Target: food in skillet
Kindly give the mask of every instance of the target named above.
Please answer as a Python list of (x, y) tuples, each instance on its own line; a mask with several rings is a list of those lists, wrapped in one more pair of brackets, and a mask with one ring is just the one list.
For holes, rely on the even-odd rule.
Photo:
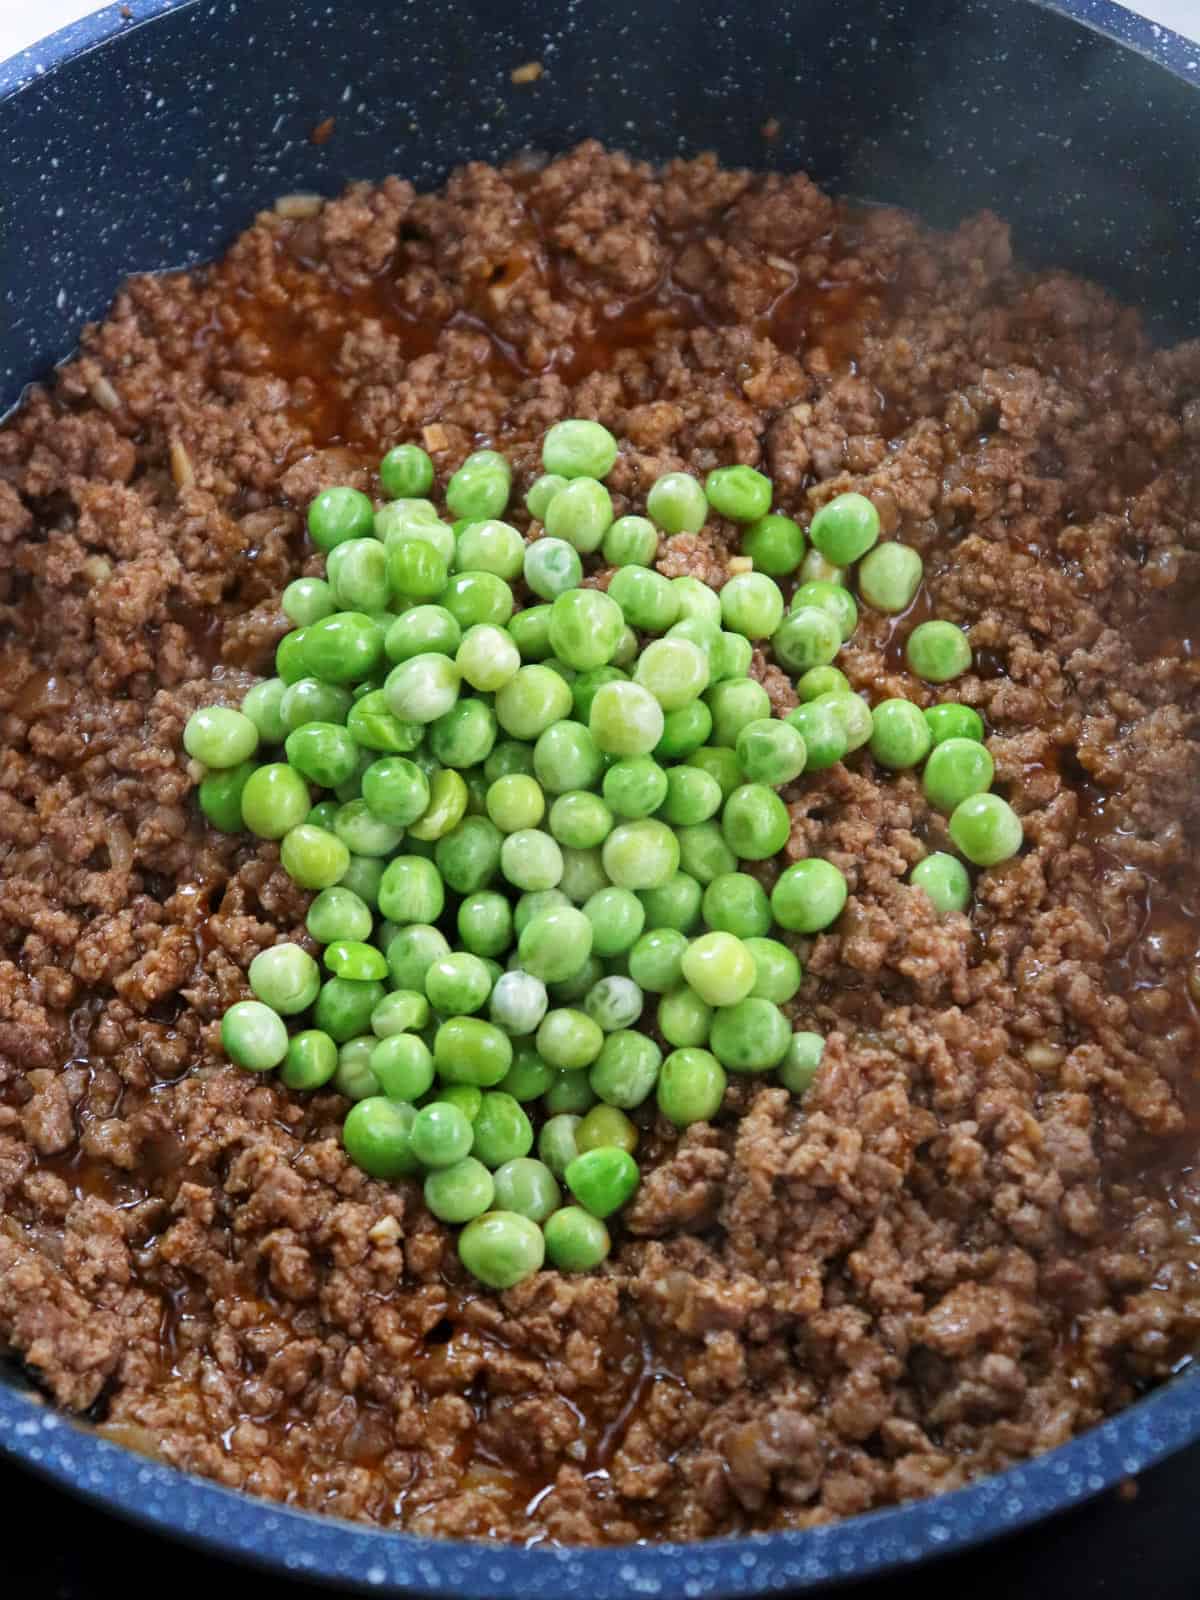
[(838, 210), (806, 180), (725, 172), (707, 159), (653, 171), (587, 146), (540, 169), (468, 167), (434, 197), (396, 181), (263, 216), (216, 268), (131, 282), (71, 363), (0, 432), (0, 527), (6, 535), (0, 1129), (0, 1331), (52, 1396), (127, 1442), (251, 1491), (422, 1532), (570, 1543), (801, 1525), (948, 1488), (1062, 1441), (1168, 1375), (1194, 1348), (1193, 678), (1198, 352), (1152, 352), (1132, 316), (1078, 279), (1020, 271), (994, 218), (937, 236), (899, 213)]

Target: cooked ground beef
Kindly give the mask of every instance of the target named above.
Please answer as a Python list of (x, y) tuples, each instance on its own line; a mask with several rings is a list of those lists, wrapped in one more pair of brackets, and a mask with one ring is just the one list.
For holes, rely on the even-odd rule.
[[(1132, 313), (1078, 279), (1014, 266), (1004, 223), (986, 214), (943, 236), (892, 210), (841, 210), (802, 176), (757, 178), (702, 158), (655, 171), (589, 144), (539, 170), (468, 165), (432, 196), (397, 179), (354, 189), (313, 216), (264, 214), (213, 269), (131, 280), (70, 362), (0, 432), (0, 716), (0, 1335), (55, 1399), (135, 1446), (254, 1493), (423, 1533), (598, 1542), (810, 1524), (950, 1488), (1063, 1441), (1167, 1376), (1198, 1338), (1195, 1011), (1189, 980), (1200, 932), (1194, 845), (1200, 789), (1192, 610), (1200, 593), (1200, 345), (1153, 352)], [(382, 447), (414, 437), (446, 473), (482, 441), (510, 454), (523, 493), (546, 425), (566, 415), (597, 416), (625, 441), (611, 481), (619, 514), (664, 470), (747, 462), (772, 474), (782, 509), (806, 514), (843, 489), (863, 490), (927, 562), (921, 601), (899, 622), (868, 613), (842, 660), (857, 688), (931, 701), (901, 661), (907, 628), (932, 611), (968, 626), (977, 666), (951, 693), (985, 713), (1001, 789), (1023, 815), (1028, 848), (980, 880), (973, 912), (937, 920), (905, 874), (944, 834), (913, 776), (876, 771), (867, 753), (792, 785), (790, 858), (824, 854), (847, 874), (851, 899), (835, 929), (809, 942), (795, 1023), (829, 1034), (823, 1071), (802, 1104), (769, 1083), (737, 1081), (717, 1122), (679, 1135), (642, 1109), (645, 1182), (603, 1271), (577, 1279), (546, 1272), (500, 1296), (470, 1286), (414, 1184), (373, 1182), (344, 1159), (337, 1096), (301, 1097), (222, 1062), (215, 1027), (258, 949), (303, 932), (305, 905), (269, 844), (207, 832), (191, 800), (179, 732), (197, 704), (236, 700), (286, 627), (276, 599), (288, 579), (319, 567), (302, 529), (305, 500), (331, 481), (366, 485)], [(737, 537), (722, 523), (666, 543), (660, 569), (721, 583)], [(791, 703), (789, 683), (758, 658), (775, 703)]]

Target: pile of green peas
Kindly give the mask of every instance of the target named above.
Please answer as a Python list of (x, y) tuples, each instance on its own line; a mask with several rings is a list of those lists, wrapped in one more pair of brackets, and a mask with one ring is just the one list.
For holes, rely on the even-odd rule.
[[(606, 1221), (631, 1202), (639, 1182), (637, 1109), (650, 1103), (679, 1129), (717, 1115), (730, 1073), (766, 1073), (803, 1095), (821, 1064), (822, 1037), (794, 1030), (785, 1012), (804, 975), (789, 938), (829, 928), (846, 903), (847, 883), (833, 863), (814, 857), (786, 867), (769, 891), (744, 866), (779, 854), (791, 830), (779, 789), (867, 744), (882, 767), (925, 765), (924, 785), (966, 859), (986, 866), (1020, 846), (1020, 822), (989, 789), (992, 770), (978, 716), (966, 706), (886, 701), (873, 712), (831, 662), (858, 622), (844, 570), (859, 558), (860, 595), (891, 610), (914, 584), (903, 560), (877, 561), (878, 516), (863, 496), (841, 495), (812, 518), (810, 561), (799, 525), (771, 511), (771, 482), (747, 466), (660, 477), (648, 493), (645, 516), (616, 517), (604, 482), (619, 445), (599, 422), (573, 418), (550, 428), (525, 506), (545, 532), (528, 541), (502, 517), (513, 491), (510, 464), (492, 449), (471, 454), (444, 487), (448, 522), (433, 505), (434, 463), (419, 445), (400, 444), (380, 464), (383, 504), (350, 487), (327, 488), (310, 504), (307, 527), (327, 572), (290, 583), (281, 604), (293, 626), (276, 649), (276, 674), (247, 692), (240, 710), (206, 706), (187, 721), (183, 746), (202, 770), (197, 800), (213, 827), (278, 841), (284, 870), (313, 897), (305, 925), (321, 959), (294, 942), (263, 949), (248, 969), (253, 996), (226, 1011), (220, 1033), (229, 1060), (306, 1092), (330, 1085), (352, 1102), (342, 1129), (346, 1153), (376, 1179), (422, 1178), (428, 1209), (460, 1231), (459, 1258), (480, 1282), (505, 1289), (549, 1263), (567, 1272), (594, 1269), (611, 1249)], [(654, 571), (660, 535), (699, 530), (712, 511), (745, 525), (744, 566), (719, 590)], [(961, 630), (929, 622), (909, 638), (909, 663), (931, 681), (947, 681), (971, 662)], [(912, 874), (939, 910), (962, 909), (971, 887), (958, 858), (932, 854)], [(779, 719), (749, 666), (757, 640), (797, 679), (800, 706)], [(612, 569), (607, 589), (581, 586), (584, 558), (598, 553)], [(777, 581), (807, 563), (788, 607)]]

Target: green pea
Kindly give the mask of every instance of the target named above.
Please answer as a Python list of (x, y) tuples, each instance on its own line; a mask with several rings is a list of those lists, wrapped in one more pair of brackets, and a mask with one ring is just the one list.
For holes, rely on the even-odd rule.
[(932, 739), (928, 724), (919, 709), (906, 699), (892, 698), (881, 702), (872, 710), (873, 728), (869, 743), (870, 752), (878, 764), (893, 769), (904, 769), (917, 765), (929, 751)]
[(662, 996), (658, 1006), (656, 1016), (658, 1031), (669, 1044), (680, 1047), (704, 1045), (707, 1041), (712, 1019), (712, 1008), (686, 984)]
[(195, 711), (189, 718), (183, 731), (183, 744), (188, 755), (210, 768), (225, 769), (240, 766), (254, 754), (259, 745), (259, 731), (254, 722), (240, 711), (220, 706), (211, 706)]
[(670, 580), (646, 566), (630, 565), (618, 569), (612, 576), (607, 591), (609, 598), (618, 605), (627, 623), (638, 630), (662, 634), (679, 619), (679, 597)]
[(686, 759), (705, 745), (711, 734), (712, 726), (712, 713), (702, 699), (665, 714), (663, 735), (653, 753), (658, 761)]
[(499, 1208), (517, 1213), (536, 1223), (544, 1223), (561, 1205), (561, 1192), (552, 1172), (542, 1161), (523, 1156), (511, 1159), (499, 1166), (494, 1175), (496, 1204)]
[(596, 1097), (590, 1085), (586, 1071), (555, 1069), (553, 1081), (543, 1097), (543, 1106), (547, 1114), (552, 1117), (563, 1114), (582, 1116), (595, 1104)]
[(747, 723), (739, 731), (735, 746), (738, 761), (748, 781), (777, 787), (789, 783), (803, 771), (808, 756), (802, 733), (792, 724), (770, 716)]
[(241, 832), (244, 826), (242, 808), (245, 786), (257, 767), (253, 761), (248, 761), (236, 767), (210, 772), (199, 784), (197, 792), (198, 803), (207, 821), (219, 831), (232, 834)]
[(685, 934), (673, 928), (654, 927), (642, 935), (629, 952), (629, 977), (644, 991), (661, 994), (677, 988), (682, 981), (682, 957), (688, 943)]
[(407, 443), (393, 447), (385, 454), (379, 465), (379, 477), (384, 493), (392, 499), (405, 499), (427, 495), (434, 483), (434, 465), (428, 453), (419, 445)]
[(537, 1031), (536, 1046), (539, 1055), (551, 1066), (560, 1070), (575, 1071), (589, 1066), (599, 1054), (604, 1042), (603, 1030), (584, 1012), (569, 1006), (548, 1010)]
[(792, 674), (802, 674), (814, 667), (831, 663), (842, 643), (836, 619), (829, 611), (812, 606), (792, 611), (782, 622), (771, 638), (772, 649), (779, 664)]
[(481, 1107), (473, 1125), (474, 1135), (472, 1153), (489, 1168), (495, 1169), (526, 1155), (533, 1145), (533, 1129), (528, 1117), (515, 1097), (499, 1089), (483, 1094)]
[(765, 999), (748, 996), (737, 1004), (722, 1008), (715, 1015), (709, 1038), (709, 1047), (724, 1067), (731, 1071), (753, 1073), (769, 1070), (779, 1064), (786, 1054), (791, 1036), (790, 1024), (778, 1006)]
[(907, 610), (915, 597), (923, 575), (923, 562), (919, 552), (894, 540), (876, 546), (864, 559), (858, 569), (858, 585), (861, 596), (869, 604), (885, 613), (898, 614)]
[(290, 766), (280, 763), (271, 763), (257, 768), (247, 779), (242, 791), (242, 816), (245, 826), (258, 837), (277, 840), (304, 822), (310, 807), (309, 791), (304, 779)]
[(494, 1087), (503, 1079), (512, 1064), (513, 1050), (508, 1036), (498, 1027), (471, 1016), (456, 1016), (442, 1023), (435, 1036), (434, 1049), (435, 1062), (439, 1077), (445, 1082), (471, 1084), (479, 1088)]
[(411, 1106), (378, 1096), (370, 1096), (358, 1101), (347, 1114), (342, 1131), (342, 1142), (348, 1156), (361, 1170), (378, 1179), (390, 1180), (416, 1173), (419, 1167), (411, 1145), (411, 1138), (417, 1115)]
[(629, 1110), (641, 1105), (655, 1090), (663, 1055), (656, 1043), (644, 1033), (629, 1029), (609, 1033), (589, 1073), (589, 1083), (595, 1094), (607, 1105)]
[(696, 767), (714, 777), (720, 786), (723, 798), (727, 799), (734, 789), (746, 781), (733, 747), (710, 745), (700, 746), (685, 758), (686, 765)]
[(322, 985), (315, 1004), (314, 1021), (317, 1027), (328, 1033), (339, 1045), (369, 1032), (371, 1015), (385, 993), (382, 983), (375, 981), (358, 982), (334, 976)]
[(481, 959), (466, 952), (454, 952), (433, 960), (425, 974), (425, 993), (432, 1008), (443, 1016), (457, 1016), (476, 1012), (486, 1004), (492, 988), (491, 979)]
[(932, 620), (918, 624), (909, 636), (905, 648), (906, 659), (911, 670), (919, 677), (930, 683), (944, 683), (969, 670), (972, 660), (971, 646), (962, 630), (947, 621)]
[(646, 925), (656, 929), (676, 929), (684, 933), (690, 932), (699, 920), (703, 892), (699, 880), (683, 871), (674, 874), (658, 887), (638, 891), (638, 898), (643, 908)]
[(871, 501), (858, 493), (844, 493), (832, 499), (814, 515), (809, 532), (811, 543), (830, 561), (844, 567), (859, 559), (877, 543), (880, 529), (879, 515)]
[(793, 592), (790, 609), (793, 613), (813, 608), (827, 612), (836, 620), (842, 641), (849, 639), (857, 627), (858, 612), (855, 600), (841, 581), (817, 578), (805, 581)]
[(626, 1150), (613, 1146), (605, 1146), (581, 1153), (571, 1162), (564, 1174), (565, 1182), (580, 1205), (594, 1216), (605, 1218), (624, 1207), (636, 1191), (640, 1176), (637, 1164)]
[(524, 548), (523, 573), (526, 584), (532, 593), (547, 601), (552, 601), (566, 592), (578, 589), (582, 579), (583, 571), (580, 556), (574, 545), (561, 538), (545, 537), (534, 541)]
[(743, 940), (760, 938), (768, 932), (772, 920), (768, 896), (758, 880), (746, 873), (735, 872), (716, 876), (704, 890), (702, 905), (703, 920), (711, 930), (727, 932)]
[(794, 863), (782, 873), (771, 894), (771, 906), (776, 922), (788, 931), (810, 934), (820, 931), (836, 920), (845, 905), (848, 889), (845, 878), (835, 866), (820, 858), (811, 858)]
[(469, 455), (458, 470), (451, 477), (445, 491), (446, 504), (456, 517), (477, 520), (500, 517), (507, 505), (511, 490), (511, 469), (505, 457), (493, 450), (481, 450)]
[(542, 1232), (536, 1223), (514, 1212), (494, 1210), (477, 1217), (466, 1224), (459, 1236), (458, 1246), (459, 1256), (465, 1268), (480, 1281), (492, 1288), (507, 1289), (536, 1273), (544, 1263), (545, 1247)]
[(292, 582), (284, 590), (280, 600), (281, 608), (292, 623), (301, 628), (330, 614), (336, 609), (329, 584), (323, 579), (316, 577), (303, 577)]
[(509, 583), (521, 574), (526, 547), (520, 533), (508, 523), (495, 519), (487, 519), (468, 524), (458, 536), (455, 558), (455, 570), (489, 572)]
[(371, 1016), (371, 1030), (380, 1039), (390, 1038), (424, 1028), (429, 1022), (430, 1008), (425, 995), (416, 990), (394, 990), (385, 996), (373, 1010)]
[(567, 419), (551, 426), (544, 438), (542, 452), (543, 466), (546, 472), (560, 475), (568, 480), (583, 477), (600, 479), (606, 476), (616, 461), (618, 446), (611, 432), (597, 421), (586, 419)]
[(306, 920), (307, 931), (318, 943), (328, 944), (337, 939), (366, 940), (370, 936), (373, 920), (369, 906), (354, 892), (340, 885), (322, 890), (311, 903)]
[(418, 605), (400, 615), (389, 627), (385, 636), (385, 649), (388, 660), (398, 665), (419, 656), (438, 654), (454, 657), (462, 643), (462, 629), (452, 613), (442, 605)]
[(288, 687), (281, 678), (271, 677), (253, 686), (243, 698), (241, 710), (255, 725), (258, 730), (260, 742), (271, 744), (281, 744), (289, 731), (282, 715), (282, 703)]
[(609, 565), (620, 568), (635, 565), (649, 568), (655, 563), (658, 551), (658, 534), (653, 524), (646, 518), (638, 516), (624, 516), (613, 522), (605, 534), (602, 544), (602, 556)]
[(764, 514), (746, 528), (742, 541), (742, 553), (751, 559), (755, 569), (774, 577), (786, 576), (795, 571), (803, 558), (805, 547), (803, 531), (793, 519), (779, 514)]
[(492, 1176), (481, 1162), (470, 1155), (453, 1164), (428, 1173), (424, 1182), (424, 1197), (427, 1208), (440, 1220), (452, 1224), (467, 1223), (487, 1212), (494, 1202), (495, 1190)]
[(577, 1206), (567, 1206), (560, 1209), (547, 1219), (544, 1228), (544, 1239), (546, 1254), (552, 1265), (562, 1272), (587, 1272), (601, 1264), (611, 1250), (611, 1240), (603, 1221)]
[(994, 763), (984, 744), (968, 738), (948, 738), (935, 746), (926, 759), (922, 781), (924, 793), (932, 805), (949, 814), (964, 800), (973, 795), (985, 792), (990, 788), (994, 775)]
[(613, 521), (612, 501), (607, 489), (593, 478), (579, 477), (571, 481), (553, 497), (547, 508), (544, 523), (547, 535), (564, 540), (582, 554), (593, 552), (599, 547), (605, 534)]
[(715, 685), (707, 692), (705, 697), (713, 718), (712, 745), (735, 747), (738, 734), (745, 725), (753, 721), (769, 717), (771, 713), (770, 701), (766, 691), (756, 680), (747, 677), (727, 680)]
[(596, 589), (575, 588), (559, 594), (552, 602), (549, 624), (549, 640), (554, 653), (568, 665), (580, 671), (596, 668), (609, 662), (620, 639), (624, 623), (620, 606), (608, 594)]
[(411, 1033), (396, 1033), (379, 1041), (372, 1050), (369, 1060), (370, 1068), (386, 1098), (412, 1103), (427, 1093), (433, 1084), (435, 1072), (432, 1054), (423, 1040)]
[(831, 694), (840, 693), (847, 694), (852, 692), (850, 682), (844, 673), (837, 668), (830, 665), (821, 665), (810, 669), (799, 678), (795, 685), (798, 698), (803, 704)]
[[(681, 622), (675, 625), (668, 637), (651, 642), (639, 655), (634, 675), (637, 686), (655, 699), (663, 714), (678, 710), (689, 705), (707, 689), (711, 676), (710, 658), (703, 647), (680, 631), (687, 625)], [(655, 743), (661, 738), (663, 730), (661, 725)]]
[(612, 812), (599, 796), (581, 790), (558, 796), (551, 807), (548, 822), (550, 834), (564, 847), (575, 849), (590, 849), (599, 846), (611, 831), (614, 821)]
[(777, 1005), (783, 1005), (793, 998), (801, 983), (803, 974), (800, 962), (788, 947), (775, 939), (757, 936), (744, 938), (744, 942), (755, 963), (756, 978), (750, 996), (768, 1000)]
[(950, 816), (948, 830), (956, 847), (974, 866), (993, 867), (1017, 854), (1023, 841), (1023, 827), (1020, 819), (1009, 804), (999, 796), (992, 794), (976, 794), (962, 801)]
[(519, 934), (518, 951), (521, 967), (546, 982), (555, 982), (568, 978), (581, 967), (591, 953), (593, 935), (591, 925), (583, 913), (570, 906), (552, 908), (534, 917)]
[(352, 705), (347, 717), (346, 728), (358, 746), (366, 750), (405, 755), (418, 747), (425, 731), (420, 723), (404, 722), (394, 716), (388, 708), (386, 698), (382, 690), (372, 690)]
[(842, 760), (849, 751), (847, 723), (839, 713), (839, 708), (833, 704), (833, 697), (822, 696), (798, 706), (789, 712), (785, 720), (803, 738), (806, 754), (806, 770), (813, 772), (825, 770)]
[(749, 639), (761, 639), (773, 636), (783, 620), (784, 598), (778, 586), (768, 575), (758, 572), (740, 573), (729, 579), (720, 592), (721, 608), (724, 627)]
[(680, 869), (703, 886), (721, 874), (737, 870), (737, 856), (727, 842), (720, 826), (714, 820), (678, 829), (676, 834), (680, 855)]
[(314, 677), (328, 684), (357, 683), (369, 678), (384, 658), (384, 631), (364, 612), (348, 610), (334, 613), (306, 627), (300, 659), (305, 668), (304, 675)]
[(685, 1047), (672, 1051), (663, 1062), (657, 1085), (657, 1105), (665, 1117), (679, 1128), (711, 1120), (720, 1109), (727, 1083), (725, 1071), (711, 1051), (695, 1047)]
[[(543, 1062), (532, 1045), (525, 1041), (515, 1048), (513, 1063), (499, 1087), (520, 1102), (534, 1101), (548, 1092), (555, 1080), (555, 1070)], [(526, 974), (510, 972), (499, 980), (493, 992), (493, 999), (506, 978), (527, 978)], [(537, 1021), (530, 1027), (522, 1027), (522, 1033), (531, 1033), (536, 1029)], [(545, 991), (542, 987), (542, 1015), (545, 1008)], [(496, 1020), (494, 1008), (491, 1016)]]
[(568, 1113), (559, 1113), (551, 1116), (543, 1125), (538, 1135), (538, 1155), (555, 1177), (561, 1179), (567, 1167), (578, 1155), (575, 1136), (581, 1117)]
[(550, 502), (558, 491), (567, 485), (567, 478), (557, 473), (545, 473), (534, 480), (526, 494), (525, 504), (531, 518), (542, 523)]
[(522, 667), (496, 694), (494, 708), (500, 726), (514, 739), (533, 741), (547, 728), (567, 716), (572, 706), (571, 690), (561, 676), (546, 666), (535, 664)]
[(776, 792), (764, 784), (751, 783), (740, 786), (726, 799), (721, 822), (722, 832), (731, 850), (740, 859), (763, 860), (779, 852), (789, 839), (791, 825), (787, 808)]
[(928, 725), (935, 746), (951, 738), (964, 738), (982, 742), (984, 737), (984, 724), (978, 713), (968, 706), (951, 702), (928, 707), (923, 714)]
[(583, 906), (584, 914), (592, 925), (593, 935), (593, 950), (599, 957), (608, 957), (630, 948), (641, 933), (645, 924), (646, 912), (636, 896), (628, 889), (608, 886), (591, 895)]
[(638, 1142), (638, 1131), (635, 1124), (619, 1108), (605, 1104), (597, 1104), (585, 1114), (576, 1133), (576, 1143), (581, 1155), (595, 1149), (614, 1148), (623, 1150), (632, 1155)]
[(607, 1033), (627, 1029), (640, 1017), (644, 1002), (641, 989), (629, 976), (616, 973), (610, 973), (590, 987), (584, 1001), (584, 1011)]
[(504, 896), (493, 891), (481, 890), (467, 895), (460, 904), (456, 920), (459, 937), (465, 949), (476, 956), (498, 958), (504, 955), (512, 946), (514, 929), (511, 905)]
[(374, 536), (340, 543), (326, 558), (327, 577), (339, 610), (369, 613), (386, 609), (390, 602), (389, 577), (389, 556), (382, 545)]
[(604, 801), (613, 813), (625, 819), (637, 819), (650, 816), (662, 806), (669, 793), (669, 774), (646, 754), (615, 759), (604, 774), (602, 788)]
[(221, 1024), (221, 1042), (226, 1054), (234, 1064), (252, 1071), (270, 1071), (283, 1061), (287, 1053), (289, 1040), (286, 1027), (278, 1013), (258, 1000), (237, 1002), (225, 1011)]
[(293, 1015), (308, 1008), (315, 1001), (320, 985), (320, 975), (316, 960), (298, 945), (289, 942), (280, 944), (259, 952), (250, 963), (248, 979), (256, 998), (281, 1015)]
[(697, 479), (684, 472), (673, 472), (661, 476), (652, 486), (647, 496), (646, 508), (649, 518), (667, 534), (696, 533), (703, 527), (708, 511), (708, 502), (703, 488)]
[(398, 988), (424, 993), (426, 973), (434, 960), (450, 952), (450, 946), (444, 935), (435, 927), (425, 924), (416, 923), (401, 927), (387, 945), (386, 955), (393, 984)]
[(924, 891), (936, 911), (940, 914), (964, 911), (970, 902), (971, 892), (970, 878), (962, 864), (954, 857), (942, 852), (934, 852), (915, 865), (910, 874), (910, 883)]
[(280, 1070), (280, 1079), (288, 1088), (302, 1092), (313, 1091), (326, 1085), (334, 1076), (338, 1063), (337, 1046), (329, 1035), (317, 1029), (309, 1029), (293, 1035), (289, 1041), (286, 1058)]
[(777, 1075), (781, 1084), (799, 1097), (805, 1094), (815, 1078), (820, 1066), (824, 1051), (824, 1041), (821, 1035), (806, 1031), (798, 1031), (792, 1035), (787, 1053), (778, 1068)]
[(618, 823), (607, 837), (602, 848), (603, 867), (610, 881), (619, 887), (634, 890), (655, 888), (667, 882), (680, 867), (680, 842), (670, 828), (654, 818)]

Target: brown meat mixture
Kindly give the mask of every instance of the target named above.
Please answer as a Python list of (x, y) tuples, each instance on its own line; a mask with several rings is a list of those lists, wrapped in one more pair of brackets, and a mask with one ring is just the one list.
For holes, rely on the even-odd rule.
[[(53, 1397), (135, 1447), (247, 1491), (422, 1533), (593, 1543), (811, 1524), (950, 1488), (1064, 1441), (1168, 1376), (1198, 1338), (1195, 1044), (1197, 673), (1191, 618), (1200, 593), (1200, 345), (1154, 352), (1133, 314), (1084, 281), (1014, 266), (1004, 223), (986, 214), (943, 236), (892, 210), (844, 211), (800, 175), (760, 178), (698, 158), (655, 171), (589, 144), (543, 167), (467, 165), (431, 196), (398, 179), (260, 217), (215, 268), (131, 280), (70, 362), (0, 432), (0, 1338)], [(485, 441), (509, 453), (523, 495), (547, 424), (570, 414), (601, 418), (624, 442), (611, 482), (618, 511), (637, 510), (657, 473), (746, 461), (772, 475), (781, 509), (806, 515), (838, 491), (861, 489), (926, 560), (925, 591), (907, 619), (866, 613), (842, 665), (873, 698), (964, 699), (985, 714), (1001, 790), (1024, 817), (1024, 853), (980, 878), (972, 913), (937, 919), (906, 873), (945, 837), (914, 776), (877, 771), (866, 752), (790, 787), (792, 859), (819, 852), (846, 872), (851, 898), (835, 929), (799, 946), (808, 966), (794, 1019), (829, 1035), (823, 1070), (803, 1103), (765, 1082), (736, 1081), (716, 1122), (678, 1135), (642, 1108), (645, 1181), (602, 1272), (576, 1279), (546, 1272), (504, 1295), (472, 1289), (415, 1185), (372, 1182), (339, 1149), (340, 1098), (301, 1096), (223, 1063), (215, 1029), (257, 950), (302, 932), (306, 905), (267, 844), (215, 835), (198, 820), (179, 734), (192, 707), (236, 698), (270, 663), (285, 582), (320, 567), (302, 529), (306, 499), (332, 481), (367, 485), (382, 447), (423, 439), (443, 475)], [(939, 695), (905, 673), (900, 645), (912, 622), (932, 612), (968, 626), (976, 669)], [(722, 522), (662, 544), (659, 570), (722, 582), (737, 536)], [(791, 687), (759, 659), (778, 705)]]

